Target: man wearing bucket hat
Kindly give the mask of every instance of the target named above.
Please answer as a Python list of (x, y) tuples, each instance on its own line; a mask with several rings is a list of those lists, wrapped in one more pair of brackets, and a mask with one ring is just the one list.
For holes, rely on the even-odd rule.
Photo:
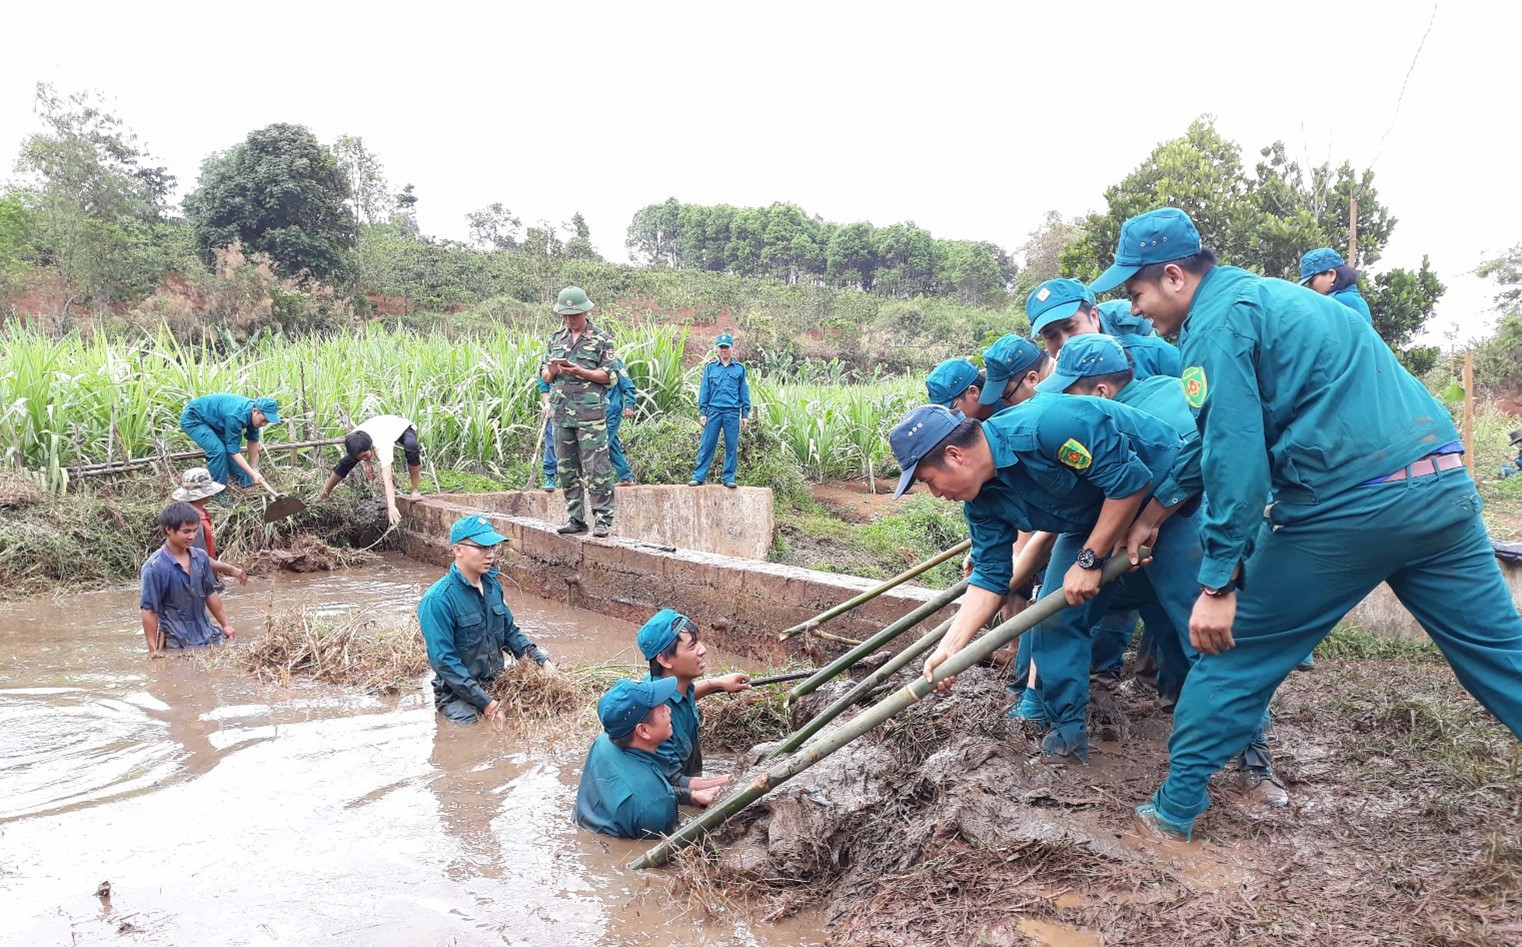
[(172, 500), (187, 503), (197, 511), (200, 523), (192, 545), (207, 553), (214, 575), (234, 578), (242, 585), (247, 585), (247, 574), (244, 569), (219, 561), (211, 522), (207, 507), (207, 500), (225, 490), (225, 486), (214, 481), (206, 468), (187, 469), (182, 476), (182, 485), (172, 493)]
[(498, 701), (491, 698), (486, 688), (505, 668), (503, 653), (508, 650), (516, 660), (531, 659), (547, 671), (555, 670), (548, 656), (517, 625), (505, 600), (494, 562), (498, 547), (506, 541), (482, 515), (467, 515), (454, 521), (449, 538), (455, 560), (448, 573), (428, 589), (418, 605), (418, 616), (434, 677), (432, 684), (436, 709), (452, 720), (468, 724), (483, 716), (493, 720), (500, 712)]
[(678, 687), (675, 677), (649, 681), (618, 680), (600, 699), (597, 706), (599, 719), (604, 729), (589, 749), (579, 780), (573, 820), (584, 829), (616, 838), (640, 839), (669, 834), (676, 826), (678, 812), (676, 796), (666, 777), (666, 762), (657, 750), (671, 734), (670, 699)]
[[(1102, 316), (1093, 293), (1079, 281), (1071, 279), (1051, 279), (1037, 286), (1026, 299), (1026, 312), (1032, 324), (1032, 337), (1042, 339), (1048, 353), (1055, 357), (1068, 339), (1081, 335), (1104, 332)], [(1141, 334), (1133, 331), (1116, 336), (1131, 356), (1136, 377), (1144, 378), (1156, 375), (1179, 377), (1181, 368), (1178, 350), (1166, 341), (1152, 334)]]
[(1316, 292), (1331, 297), (1356, 313), (1369, 325), (1373, 325), (1372, 314), (1358, 287), (1359, 271), (1347, 264), (1335, 249), (1324, 247), (1308, 251), (1300, 260), (1300, 285), (1307, 286)]
[(587, 531), (587, 494), (590, 494), (594, 536), (609, 536), (614, 512), (614, 473), (609, 454), (607, 416), (609, 386), (614, 384), (615, 353), (613, 337), (590, 322), (587, 315), (594, 305), (583, 290), (573, 286), (562, 290), (553, 309), (563, 319), (563, 327), (552, 336), (540, 372), (542, 380), (551, 385), (550, 401), (559, 478), (564, 490), (569, 520), (557, 531), (565, 535)]
[(676, 679), (678, 686), (668, 701), (671, 707), (672, 735), (662, 743), (659, 752), (667, 763), (667, 773), (681, 803), (706, 806), (721, 788), (729, 784), (730, 777), (703, 777), (700, 730), (701, 713), (695, 701), (714, 692), (733, 692), (749, 689), (748, 676), (739, 672), (712, 679), (698, 681), (706, 667), (706, 645), (701, 642), (698, 625), (685, 615), (668, 608), (658, 612), (642, 626), (635, 641), (650, 666), (647, 680)]
[[(1145, 828), (1175, 836), (1190, 836), (1195, 818), (1209, 807), (1207, 784), (1243, 742), (1292, 668), (1353, 606), (1384, 580), (1436, 642), (1464, 687), (1522, 739), (1522, 622), (1496, 563), (1450, 415), (1399, 363), (1383, 341), (1331, 299), (1233, 267), (1219, 266), (1186, 213), (1167, 207), (1129, 219), (1122, 227), (1114, 264), (1090, 286), (1099, 293), (1123, 287), (1135, 312), (1150, 317), (1161, 333), (1180, 333), (1186, 397), (1199, 414), (1202, 481), (1200, 593), (1189, 622), (1191, 642), (1204, 654), (1189, 674), (1175, 716), (1167, 781), (1137, 813)], [(1161, 497), (1133, 525), (1127, 544), (1142, 545), (1173, 508)], [(1265, 518), (1263, 498), (1275, 500)]]
[(925, 382), (927, 398), (930, 403), (939, 404), (966, 417), (984, 419), (993, 413), (993, 407), (982, 405), (979, 400), (982, 392), (988, 386), (986, 372), (979, 369), (966, 359), (954, 358), (943, 361), (932, 370)]
[[(209, 474), (217, 483), (226, 484), (230, 473), (240, 487), (248, 488), (256, 483), (274, 495), (278, 495), (258, 470), (262, 427), (281, 421), (276, 400), (267, 396), (251, 399), (231, 392), (199, 396), (186, 404), (180, 419), (181, 429), (205, 451)], [(243, 443), (246, 437), (249, 457), (243, 456)]]
[[(1086, 722), (1093, 628), (1108, 609), (1115, 587), (1100, 585), (1100, 570), (1120, 543), (1135, 514), (1165, 478), (1180, 449), (1179, 435), (1165, 423), (1112, 401), (1038, 394), (982, 422), (963, 418), (936, 404), (913, 409), (890, 433), (890, 446), (903, 471), (895, 496), (900, 496), (918, 479), (936, 496), (962, 502), (972, 544), (974, 574), (950, 630), (925, 665), (925, 676), (967, 644), (1001, 606), (1009, 591), (1013, 568), (1012, 548), (1020, 531), (1057, 533), (1047, 571), (1048, 585), (1061, 587), (1071, 605), (1033, 631), (1032, 656), (1040, 671), (1040, 700), (1050, 726), (1042, 745), (1042, 757), (1053, 764), (1088, 759)], [(1170, 553), (1174, 544), (1172, 533), (1157, 554)]]
[(751, 403), (747, 371), (743, 363), (732, 357), (733, 336), (726, 332), (716, 336), (716, 358), (705, 366), (699, 390), (699, 422), (702, 429), (702, 437), (696, 465), (688, 486), (699, 486), (705, 482), (716, 451), (720, 431), (724, 436), (725, 454), (721, 477), (725, 488), (736, 488), (735, 482), (740, 430), (748, 425)]

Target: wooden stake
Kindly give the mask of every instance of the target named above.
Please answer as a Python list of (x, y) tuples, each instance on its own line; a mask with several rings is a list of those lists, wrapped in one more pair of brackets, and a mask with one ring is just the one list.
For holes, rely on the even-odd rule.
[(1350, 201), (1349, 224), (1349, 244), (1347, 261), (1349, 266), (1357, 267), (1357, 227), (1358, 199), (1355, 194)]
[(1463, 421), (1463, 434), (1465, 453), (1465, 464), (1472, 479), (1474, 475), (1474, 411), (1473, 398), (1474, 392), (1473, 369), (1473, 351), (1466, 352), (1463, 370), (1464, 408)]

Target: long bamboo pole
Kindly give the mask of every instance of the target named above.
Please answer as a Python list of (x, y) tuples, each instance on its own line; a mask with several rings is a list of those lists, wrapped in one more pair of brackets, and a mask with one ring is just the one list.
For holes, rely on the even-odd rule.
[[(66, 468), (71, 477), (81, 477), (128, 472), (168, 461), (190, 460), (206, 456), (203, 450), (194, 450), (162, 454), (154, 457), (126, 459), (113, 463), (98, 463), (81, 465)], [(293, 442), (262, 442), (262, 451), (303, 449), (343, 443), (342, 437)]]
[[(919, 675), (909, 684), (845, 723), (825, 733), (794, 756), (763, 774), (735, 794), (710, 807), (701, 815), (680, 826), (676, 832), (646, 852), (629, 867), (637, 869), (662, 866), (677, 851), (694, 843), (700, 835), (716, 827), (763, 795), (822, 760), (860, 736), (921, 700), (943, 679), (960, 674), (998, 649), (1067, 606), (1063, 591), (1058, 587), (1018, 615), (980, 637), (939, 666), (934, 673), (935, 684)], [(1110, 582), (1131, 568), (1128, 557), (1121, 555), (1112, 558), (1103, 568), (1102, 582)], [(1151, 550), (1143, 550), (1144, 558)]]
[(913, 644), (901, 651), (850, 689), (847, 693), (810, 719), (807, 723), (785, 739), (767, 755), (767, 759), (773, 759), (795, 750), (811, 737), (901, 669), (927, 652), (944, 637), (954, 620), (954, 616), (925, 634)]
[(967, 551), (970, 547), (970, 538), (956, 545), (878, 585), (803, 622), (779, 633), (778, 640), (783, 641), (804, 632), (809, 631), (914, 578), (952, 558)]
[(969, 584), (967, 580), (963, 580), (912, 610), (819, 670), (794, 688), (787, 697), (790, 702), (815, 690), (826, 682), (891, 641), (926, 618), (950, 604), (964, 594)]

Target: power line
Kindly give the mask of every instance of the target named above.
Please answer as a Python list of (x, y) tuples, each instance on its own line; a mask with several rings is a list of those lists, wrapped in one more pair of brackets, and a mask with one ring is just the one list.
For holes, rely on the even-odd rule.
[(1435, 0), (1429, 21), (1411, 61), (1401, 87), (1390, 123), (1381, 137), (1376, 155), (1369, 165), (1371, 170), (1382, 154), (1386, 140), (1395, 126), (1407, 86), (1434, 23), (1439, 3)]

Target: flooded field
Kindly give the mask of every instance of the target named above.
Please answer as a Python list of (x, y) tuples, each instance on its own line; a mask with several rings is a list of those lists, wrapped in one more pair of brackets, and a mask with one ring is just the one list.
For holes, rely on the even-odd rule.
[[(156, 944), (682, 944), (789, 945), (824, 941), (813, 921), (751, 926), (708, 926), (683, 903), (668, 904), (668, 876), (623, 868), (645, 845), (601, 838), (574, 827), (569, 818), (585, 742), (577, 736), (560, 745), (451, 724), (436, 715), (422, 685), (398, 698), (377, 698), (322, 685), (262, 685), (226, 659), (146, 658), (134, 588), (8, 603), (0, 621), (0, 943), (21, 945)], [(404, 619), (440, 570), (395, 557), (378, 566), (343, 574), (269, 577), (226, 593), (228, 615), (244, 640), (257, 634), (268, 607), (364, 608), (380, 619)], [(508, 584), (509, 601), (520, 624), (557, 659), (639, 664), (632, 625), (547, 602), (525, 600)], [(708, 762), (718, 772), (731, 764), (721, 757)], [(108, 880), (110, 896), (95, 893)]]

